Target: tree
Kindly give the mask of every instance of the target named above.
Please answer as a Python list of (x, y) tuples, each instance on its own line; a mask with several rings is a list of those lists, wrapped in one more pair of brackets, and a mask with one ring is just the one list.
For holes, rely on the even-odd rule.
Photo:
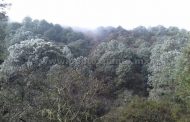
[(180, 50), (180, 44), (178, 44), (176, 40), (166, 40), (165, 42), (160, 44), (156, 44), (154, 48), (151, 51), (150, 61), (149, 66), (149, 72), (150, 72), (148, 84), (153, 88), (150, 91), (150, 98), (153, 99), (169, 98), (170, 95), (171, 97), (176, 88), (175, 79), (175, 73), (177, 61), (180, 55), (181, 55)]
[(6, 47), (5, 49), (5, 44), (4, 40), (6, 35), (6, 29), (7, 21), (8, 17), (6, 13), (6, 8), (11, 5), (5, 2), (3, 1), (5, 0), (0, 0), (0, 64), (2, 63), (5, 57), (5, 53)]
[(118, 76), (117, 86), (118, 85), (123, 85), (127, 83), (125, 82), (130, 82), (130, 80), (134, 79), (132, 77), (134, 69), (133, 63), (129, 60), (125, 60), (127, 61), (123, 61), (123, 62), (119, 64), (118, 68), (116, 69), (116, 73)]
[(0, 0), (0, 19), (1, 21), (4, 20), (2, 21), (7, 20), (6, 10), (5, 9), (12, 4), (7, 3), (3, 0)]
[[(83, 121), (85, 122), (92, 121), (104, 114), (106, 110), (106, 104), (110, 103), (109, 102), (108, 100), (99, 99), (102, 98), (98, 96), (104, 89), (104, 84), (103, 86), (102, 82), (97, 80), (92, 77), (85, 76), (79, 72), (70, 68), (68, 68), (57, 66), (55, 66), (51, 68), (51, 69), (48, 73), (48, 83), (51, 84), (50, 90), (49, 88), (45, 93), (44, 91), (44, 97), (42, 98), (46, 97), (44, 100), (47, 104), (46, 103), (43, 107), (41, 111), (44, 112), (43, 117), (49, 119), (47, 120), (64, 121)], [(52, 112), (52, 119), (51, 116), (45, 116), (47, 115), (51, 115)], [(47, 97), (46, 96), (45, 97), (46, 93), (49, 98)], [(53, 105), (50, 103), (54, 103)]]
[(6, 22), (0, 20), (0, 65), (4, 60), (5, 56), (5, 52), (6, 48), (4, 38), (5, 40), (6, 33), (6, 29), (5, 31), (6, 27)]
[(39, 38), (39, 37), (32, 32), (30, 31), (25, 31), (21, 28), (17, 30), (16, 30), (15, 34), (12, 35), (11, 32), (5, 39), (8, 47), (9, 46), (14, 45), (14, 44), (19, 43), (22, 41), (34, 39)]
[[(34, 111), (38, 110), (42, 101), (40, 100), (45, 100), (40, 96), (44, 96), (43, 92), (51, 86), (47, 81), (47, 75), (52, 66), (57, 65), (68, 67), (68, 61), (66, 52), (68, 53), (70, 52), (55, 45), (50, 42), (47, 42), (41, 39), (36, 39), (34, 40), (28, 40), (20, 42), (20, 44), (16, 44), (9, 47), (8, 52), (9, 50), (9, 55), (2, 65), (1, 68), (1, 90), (0, 95), (2, 99), (0, 101), (2, 107), (0, 111), (2, 112), (1, 114), (5, 120), (8, 121), (12, 121), (16, 118), (16, 121), (21, 118), (26, 116), (31, 113), (29, 117), (35, 116)], [(2, 114), (5, 111), (7, 111), (6, 114)], [(23, 113), (26, 113), (22, 116)]]
[[(181, 110), (179, 105), (174, 104), (170, 102), (164, 101), (148, 101), (142, 98), (135, 97), (131, 102), (126, 105), (124, 105), (115, 109), (112, 111), (107, 115), (105, 115), (103, 120), (106, 122), (116, 122), (114, 121), (121, 122), (161, 122), (159, 121), (166, 122), (183, 122), (183, 120), (181, 120), (181, 116), (178, 116), (181, 114)], [(188, 118), (185, 120), (188, 121)], [(187, 115), (186, 117), (188, 117)]]
[(68, 44), (68, 48), (69, 46), (71, 50), (75, 57), (84, 56), (88, 56), (90, 52), (90, 50), (92, 46), (91, 42), (86, 40), (79, 39), (79, 40), (74, 41)]
[[(20, 44), (16, 44), (11, 46), (8, 48), (9, 54), (8, 58), (6, 60), (3, 64), (2, 67), (2, 71), (7, 73), (10, 74), (18, 73), (17, 71), (27, 70), (34, 71), (41, 69), (45, 70), (44, 71), (49, 69), (52, 65), (61, 63), (65, 65), (69, 65), (67, 64), (66, 63), (67, 59), (66, 56), (68, 55), (64, 50), (64, 48), (62, 49), (58, 47), (50, 42), (45, 42), (44, 40), (40, 39), (34, 39), (36, 40), (31, 39), (33, 40), (28, 40), (20, 42)], [(67, 53), (70, 53), (68, 50)]]
[(189, 112), (190, 104), (190, 76), (189, 74), (190, 70), (190, 66), (189, 62), (190, 56), (190, 47), (189, 42), (188, 44), (184, 50), (177, 63), (176, 80), (175, 80), (177, 85), (178, 85), (176, 92), (176, 95), (179, 100), (183, 103), (188, 110), (189, 113), (190, 111)]
[(131, 59), (131, 51), (126, 49), (124, 44), (115, 40), (111, 40), (110, 42), (104, 43), (104, 42), (100, 44), (92, 54), (91, 60), (93, 60), (93, 64), (95, 64), (96, 70), (96, 72), (105, 78), (105, 80), (107, 76), (110, 77), (115, 77), (116, 69), (121, 62), (127, 59)]

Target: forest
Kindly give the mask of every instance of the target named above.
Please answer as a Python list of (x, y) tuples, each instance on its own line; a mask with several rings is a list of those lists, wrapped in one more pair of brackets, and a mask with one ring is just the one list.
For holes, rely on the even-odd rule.
[[(161, 25), (147, 28), (140, 26), (128, 31), (122, 27), (100, 27), (95, 30), (78, 30), (74, 28), (62, 26), (58, 24), (53, 24), (45, 20), (35, 20), (29, 17), (25, 17), (22, 22), (11, 22), (7, 20), (6, 12), (2, 12), (0, 18), (0, 115), (0, 122), (190, 122), (190, 32), (184, 29), (180, 29), (177, 27), (165, 27)], [(0, 4), (1, 9), (7, 5)]]

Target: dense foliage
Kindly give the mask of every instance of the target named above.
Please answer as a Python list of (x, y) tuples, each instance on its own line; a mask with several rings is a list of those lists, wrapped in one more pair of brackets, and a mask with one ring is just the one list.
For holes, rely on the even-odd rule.
[(1, 25), (0, 29), (1, 33), (0, 41), (2, 41), (0, 48), (0, 59), (2, 63), (0, 70), (0, 121), (5, 122), (40, 122), (44, 121), (51, 122), (90, 122), (94, 121), (111, 122), (184, 122), (190, 121), (190, 102), (189, 98), (190, 94), (190, 69), (189, 65), (190, 55), (190, 35), (188, 31), (174, 27), (166, 28), (162, 26), (147, 28), (141, 26), (131, 30), (127, 30), (121, 27), (101, 27), (93, 31), (77, 31), (69, 27), (62, 27), (61, 25), (49, 23), (45, 20), (34, 20), (27, 16), (22, 23), (10, 22)]
[(4, 55), (5, 51), (6, 48), (5, 47), (5, 41), (4, 41), (6, 34), (6, 30), (7, 20), (8, 16), (7, 18), (6, 8), (12, 4), (9, 4), (4, 1), (4, 0), (0, 0), (0, 45), (1, 43), (0, 48), (0, 64), (2, 63), (5, 57), (5, 53)]

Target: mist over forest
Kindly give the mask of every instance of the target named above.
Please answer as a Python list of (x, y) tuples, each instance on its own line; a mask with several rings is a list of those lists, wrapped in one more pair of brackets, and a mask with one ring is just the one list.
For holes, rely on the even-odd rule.
[(99, 27), (94, 30), (88, 30), (62, 26), (59, 24), (53, 24), (45, 20), (32, 19), (31, 17), (25, 17), (22, 22), (10, 22), (6, 12), (6, 7), (10, 5), (5, 3), (0, 3), (1, 12), (0, 15), (0, 122), (190, 122), (190, 31), (171, 26), (167, 28), (161, 25), (148, 28), (141, 26), (128, 30), (121, 26), (115, 27)]

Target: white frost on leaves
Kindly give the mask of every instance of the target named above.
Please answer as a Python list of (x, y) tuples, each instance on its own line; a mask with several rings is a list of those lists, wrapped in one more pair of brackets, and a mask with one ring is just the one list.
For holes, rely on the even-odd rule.
[(88, 59), (87, 57), (79, 56), (81, 57), (76, 58), (72, 61), (71, 65), (74, 70), (79, 71), (79, 72), (84, 74), (85, 75), (89, 75), (91, 72), (90, 68), (88, 62), (89, 64)]
[(64, 46), (63, 50), (63, 54), (67, 57), (66, 58), (70, 59), (74, 57), (73, 56), (71, 52), (71, 51), (68, 46)]
[(42, 39), (33, 39), (29, 40), (23, 41), (18, 44), (13, 45), (8, 48), (9, 54), (8, 58), (5, 61), (2, 65), (1, 68), (1, 72), (5, 72), (9, 74), (19, 71), (31, 70), (31, 71), (41, 67), (44, 66), (47, 68), (58, 63), (57, 59), (65, 60), (71, 57), (71, 52), (67, 46), (66, 46), (62, 49), (58, 46), (57, 46), (50, 42), (47, 42)]
[(151, 74), (149, 75), (149, 79), (148, 84), (152, 86), (153, 88), (154, 89), (150, 90), (150, 98), (153, 99), (158, 99), (165, 95), (171, 95), (174, 91), (175, 87), (173, 84), (175, 83), (173, 83), (175, 79), (174, 75), (176, 69), (177, 59), (178, 61), (180, 54), (181, 56), (181, 44), (179, 44), (177, 40), (165, 40), (163, 43), (157, 44), (155, 46), (151, 51), (150, 61), (148, 69)]

